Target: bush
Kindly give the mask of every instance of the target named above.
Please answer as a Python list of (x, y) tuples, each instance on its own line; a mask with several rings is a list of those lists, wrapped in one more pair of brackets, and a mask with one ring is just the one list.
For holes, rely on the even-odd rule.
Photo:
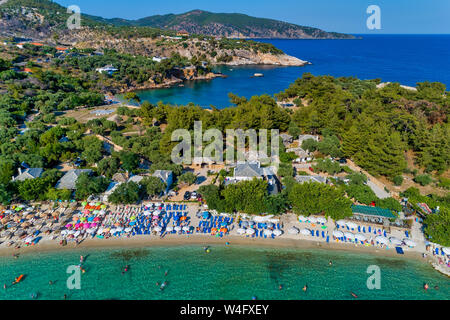
[(403, 180), (403, 176), (399, 175), (397, 177), (396, 175), (393, 179), (394, 185), (399, 186), (401, 186), (403, 182), (404, 178)]
[(440, 177), (439, 180), (438, 186), (445, 189), (450, 190), (450, 179), (444, 177)]
[(421, 184), (419, 185), (425, 186), (431, 183), (432, 181), (432, 179), (430, 175), (426, 174), (421, 174), (423, 175), (417, 175), (414, 179), (415, 182)]

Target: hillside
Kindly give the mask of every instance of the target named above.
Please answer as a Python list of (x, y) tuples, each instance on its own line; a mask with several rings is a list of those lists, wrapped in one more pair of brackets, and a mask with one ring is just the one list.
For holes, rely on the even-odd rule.
[(280, 21), (269, 19), (252, 17), (244, 14), (234, 13), (215, 13), (199, 10), (194, 10), (186, 13), (180, 14), (157, 15), (135, 20), (112, 19), (101, 21), (119, 25), (148, 26), (152, 27), (175, 30), (179, 31), (184, 30), (190, 33), (224, 37), (243, 38), (265, 38), (308, 39), (329, 39), (333, 38), (344, 39), (350, 39), (354, 36), (338, 33), (328, 32), (315, 28), (297, 25)]

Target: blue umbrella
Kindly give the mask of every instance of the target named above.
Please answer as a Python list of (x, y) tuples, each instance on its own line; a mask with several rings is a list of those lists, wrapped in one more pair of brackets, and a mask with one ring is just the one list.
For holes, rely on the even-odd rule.
[(222, 222), (220, 225), (222, 226), (220, 227), (224, 227), (228, 225), (226, 222)]
[(210, 215), (209, 212), (205, 212), (207, 211), (203, 212), (203, 218), (205, 219), (209, 218)]

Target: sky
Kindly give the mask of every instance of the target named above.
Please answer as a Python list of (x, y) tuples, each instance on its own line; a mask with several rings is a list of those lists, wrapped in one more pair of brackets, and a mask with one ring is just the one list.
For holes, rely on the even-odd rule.
[[(117, 18), (136, 19), (157, 14), (182, 13), (195, 9), (199, 9), (213, 12), (242, 13), (257, 17), (270, 18), (306, 26), (316, 27), (329, 31), (358, 34), (450, 34), (450, 0), (310, 0), (188, 0), (164, 0), (160, 1), (152, 0), (56, 0), (55, 2), (65, 6), (78, 5), (83, 13), (101, 16), (107, 18)], [(366, 11), (370, 5), (377, 5), (380, 9), (381, 29), (369, 30), (366, 22), (370, 15)]]

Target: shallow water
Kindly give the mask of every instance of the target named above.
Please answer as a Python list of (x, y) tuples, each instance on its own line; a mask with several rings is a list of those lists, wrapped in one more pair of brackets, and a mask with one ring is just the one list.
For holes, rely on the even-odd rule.
[[(0, 281), (9, 285), (6, 290), (0, 289), (0, 299), (30, 299), (32, 293), (37, 293), (40, 299), (62, 299), (65, 293), (69, 299), (250, 299), (254, 295), (260, 299), (353, 299), (349, 292), (357, 293), (360, 299), (450, 299), (450, 281), (427, 264), (419, 261), (399, 258), (386, 258), (365, 254), (316, 250), (243, 247), (244, 246), (213, 246), (210, 253), (205, 253), (201, 246), (184, 246), (182, 247), (151, 247), (140, 249), (96, 249), (20, 255), (19, 259), (4, 257), (0, 259)], [(66, 272), (68, 266), (79, 264), (80, 255), (88, 256), (83, 266), (87, 272), (81, 275), (81, 290), (67, 290), (66, 281), (69, 276)], [(381, 290), (368, 290), (366, 283), (369, 276), (366, 272), (369, 265), (378, 265), (381, 270)], [(11, 286), (12, 281), (20, 274), (25, 274), (24, 280), (18, 284)], [(155, 282), (163, 283), (166, 279), (168, 283), (164, 291), (160, 291)], [(422, 288), (424, 281), (431, 286), (427, 292)], [(127, 263), (131, 269), (123, 275), (122, 270)], [(301, 290), (306, 283), (309, 289), (306, 293)], [(333, 260), (333, 266), (328, 265), (329, 260)], [(439, 290), (434, 289), (435, 284), (439, 286)], [(279, 290), (279, 284), (283, 285), (283, 289)], [(50, 279), (55, 284), (49, 285)], [(164, 276), (166, 270), (168, 275)]]

